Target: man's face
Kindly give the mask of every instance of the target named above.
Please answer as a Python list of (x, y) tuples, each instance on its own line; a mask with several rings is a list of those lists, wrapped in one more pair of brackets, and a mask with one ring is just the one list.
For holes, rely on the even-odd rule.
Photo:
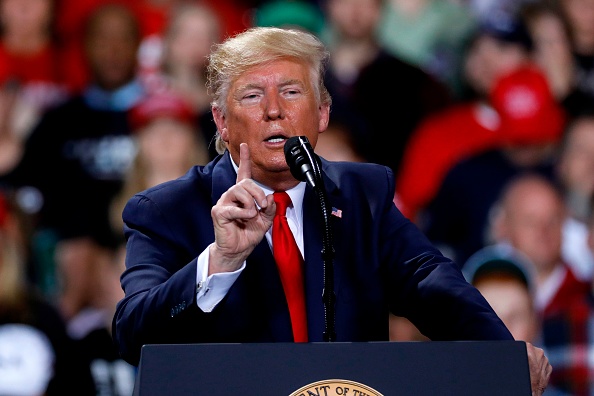
[(480, 281), (476, 285), (477, 288), (513, 335), (515, 339), (529, 342), (533, 342), (537, 331), (537, 320), (533, 308), (533, 303), (532, 298), (526, 286), (517, 280), (508, 278), (491, 277)]
[(492, 89), (496, 81), (502, 76), (516, 69), (524, 64), (528, 61), (528, 55), (521, 45), (506, 43), (488, 35), (480, 35), (474, 42), (466, 58), (464, 71), (465, 77), (474, 90), (483, 96), (487, 96)]
[(590, 197), (594, 192), (594, 118), (578, 122), (573, 128), (567, 132), (567, 142), (564, 150), (561, 155), (559, 165), (559, 171), (563, 182), (569, 191), (585, 197)]
[(310, 76), (309, 68), (305, 63), (291, 59), (281, 59), (251, 68), (232, 83), (227, 100), (227, 113), (223, 115), (218, 109), (214, 109), (214, 118), (222, 138), (226, 143), (235, 163), (239, 163), (239, 148), (241, 143), (248, 143), (252, 162), (252, 178), (274, 189), (285, 189), (296, 183), (290, 174), (284, 155), (284, 145), (287, 139), (294, 136), (306, 136), (314, 148), (319, 134), (326, 129), (329, 117), (329, 105), (318, 105)]
[(111, 10), (103, 13), (88, 34), (86, 45), (87, 57), (94, 76), (95, 82), (105, 89), (111, 90), (116, 89), (131, 81), (135, 73), (136, 61), (136, 54), (138, 43), (138, 36), (130, 18), (120, 10)]
[(528, 256), (538, 270), (547, 271), (553, 269), (560, 259), (562, 232), (562, 226), (564, 218), (563, 204), (550, 187), (538, 182), (529, 182), (517, 187), (510, 197), (507, 206), (507, 236), (512, 245)]
[(339, 31), (340, 33), (349, 38), (366, 38), (374, 34), (376, 28), (381, 16), (381, 3), (377, 0), (332, 0), (328, 2), (328, 11), (331, 21)]

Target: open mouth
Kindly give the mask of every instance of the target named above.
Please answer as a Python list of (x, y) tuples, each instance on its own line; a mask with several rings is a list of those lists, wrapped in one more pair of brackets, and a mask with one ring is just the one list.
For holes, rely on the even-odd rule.
[(287, 140), (287, 138), (283, 136), (277, 135), (273, 136), (269, 137), (271, 138), (266, 139), (266, 142), (271, 143), (281, 143)]

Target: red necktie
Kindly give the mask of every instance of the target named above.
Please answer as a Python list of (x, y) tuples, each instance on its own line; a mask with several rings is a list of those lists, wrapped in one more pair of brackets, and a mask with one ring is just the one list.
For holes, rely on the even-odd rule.
[(305, 305), (303, 274), (303, 259), (288, 224), (286, 216), (286, 208), (292, 204), (289, 195), (285, 192), (277, 192), (273, 194), (276, 205), (276, 213), (273, 221), (272, 238), (273, 254), (278, 267), (289, 309), (294, 337), (294, 342), (308, 342), (307, 329), (307, 321)]

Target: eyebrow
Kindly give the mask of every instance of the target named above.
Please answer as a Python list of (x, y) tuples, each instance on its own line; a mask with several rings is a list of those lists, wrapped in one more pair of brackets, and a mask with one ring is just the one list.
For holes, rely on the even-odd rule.
[[(261, 84), (253, 83), (248, 83), (246, 84), (241, 86), (237, 88), (236, 92), (241, 92), (252, 89), (262, 89), (262, 85)], [(306, 85), (300, 80), (296, 79), (291, 79), (286, 81), (281, 82), (281, 83), (277, 86), (282, 88), (291, 85), (298, 85), (302, 87)]]

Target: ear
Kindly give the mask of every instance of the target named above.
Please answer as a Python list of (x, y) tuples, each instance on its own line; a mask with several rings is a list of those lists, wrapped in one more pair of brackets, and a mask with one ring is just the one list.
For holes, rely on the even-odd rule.
[(324, 132), (327, 128), (329, 123), (330, 113), (330, 106), (327, 104), (321, 104), (319, 108), (319, 128), (318, 132), (320, 133)]
[(212, 109), (213, 118), (215, 123), (217, 127), (217, 129), (223, 141), (228, 142), (228, 133), (225, 116), (220, 108), (218, 107), (213, 106)]

